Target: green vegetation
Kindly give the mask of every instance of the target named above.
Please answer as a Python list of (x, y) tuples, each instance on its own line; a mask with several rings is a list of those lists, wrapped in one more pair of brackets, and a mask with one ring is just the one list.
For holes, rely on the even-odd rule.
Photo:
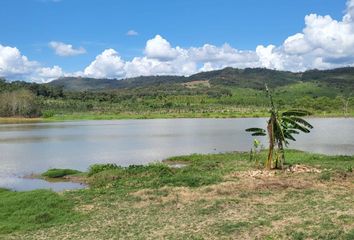
[(36, 117), (40, 115), (40, 111), (39, 107), (38, 102), (35, 95), (31, 91), (24, 89), (20, 89), (12, 92), (8, 92), (0, 93), (0, 116), (7, 117), (17, 116), (30, 117)]
[(60, 178), (65, 176), (72, 175), (76, 174), (81, 173), (80, 171), (71, 169), (57, 169), (53, 168), (55, 169), (50, 169), (45, 172), (41, 174), (41, 176), (49, 178)]
[[(59, 194), (40, 190), (29, 192), (14, 192), (0, 190), (0, 239), (110, 239), (115, 238), (132, 239), (352, 239), (354, 232), (354, 215), (352, 210), (354, 190), (354, 173), (349, 171), (354, 161), (354, 156), (328, 156), (291, 150), (286, 150), (287, 162), (291, 167), (287, 170), (264, 171), (254, 168), (254, 163), (249, 161), (249, 154), (235, 152), (218, 154), (181, 156), (171, 158), (163, 162), (142, 166), (118, 167), (114, 165), (96, 165), (90, 169), (91, 173), (87, 180), (92, 186), (88, 189), (64, 192)], [(168, 165), (177, 163), (184, 164), (183, 168), (172, 168)], [(267, 151), (259, 152), (261, 160), (267, 157)]]
[(110, 170), (121, 169), (121, 167), (116, 165), (117, 164), (95, 164), (90, 166), (88, 172), (88, 176), (91, 176), (100, 172)]
[[(196, 74), (189, 77), (169, 76), (160, 76), (140, 77), (121, 80), (78, 78), (62, 78), (47, 84), (40, 84), (20, 82), (9, 83), (4, 80), (0, 80), (0, 93), (5, 94), (24, 89), (33, 93), (42, 118), (47, 120), (92, 119), (157, 118), (196, 117), (258, 117), (267, 115), (267, 96), (262, 90), (265, 82), (274, 90), (273, 96), (280, 109), (302, 108), (318, 116), (354, 116), (354, 96), (350, 94), (354, 91), (354, 68), (345, 68), (323, 71), (310, 71), (303, 73), (295, 73), (263, 69), (240, 69), (226, 68), (221, 70)], [(14, 115), (28, 117), (29, 115), (18, 113), (9, 115), (1, 110), (0, 116), (6, 117)]]
[(260, 154), (263, 149), (263, 147), (261, 143), (258, 139), (254, 139), (253, 142), (253, 146), (250, 151), (250, 161), (253, 161), (255, 163), (255, 167), (260, 168), (262, 167), (261, 160), (260, 158), (261, 154)]
[(60, 224), (68, 224), (80, 220), (80, 214), (74, 211), (74, 202), (53, 192), (45, 190), (37, 190), (29, 192), (12, 192), (5, 189), (0, 189), (0, 239), (2, 234), (16, 232), (20, 232), (39, 229), (57, 225)]
[(309, 133), (313, 126), (305, 120), (299, 117), (310, 115), (309, 113), (303, 110), (291, 110), (279, 113), (274, 104), (272, 95), (266, 84), (265, 84), (266, 91), (268, 95), (270, 103), (270, 117), (267, 123), (267, 130), (260, 128), (249, 128), (245, 130), (248, 132), (252, 132), (252, 136), (264, 136), (268, 135), (269, 140), (268, 157), (265, 163), (265, 167), (268, 169), (276, 168), (279, 169), (283, 169), (284, 161), (285, 163), (284, 145), (287, 146), (289, 144), (288, 140), (296, 141), (293, 134), (299, 134), (300, 132)]

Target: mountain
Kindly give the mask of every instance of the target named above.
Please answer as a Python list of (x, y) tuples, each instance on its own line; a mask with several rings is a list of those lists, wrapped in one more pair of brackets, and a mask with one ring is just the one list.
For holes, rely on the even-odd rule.
[(181, 76), (140, 76), (142, 77), (129, 78), (120, 80), (114, 79), (102, 79), (79, 77), (66, 77), (60, 78), (49, 83), (48, 84), (52, 86), (60, 86), (64, 88), (64, 90), (73, 91), (101, 90), (123, 88), (131, 88), (148, 86), (155, 85), (165, 84), (180, 83), (187, 82), (188, 78)]
[(188, 77), (180, 76), (143, 76), (119, 80), (115, 79), (100, 79), (80, 77), (68, 77), (60, 78), (49, 83), (52, 86), (61, 86), (68, 91), (76, 91), (99, 90), (113, 89), (132, 88), (153, 86), (164, 85), (183, 84), (191, 82), (207, 82), (212, 86), (220, 86), (259, 89), (264, 88), (264, 82), (273, 88), (287, 85), (299, 82), (307, 82), (311, 81), (321, 83), (338, 88), (354, 89), (354, 68), (350, 67), (327, 70), (310, 70), (305, 72), (295, 73), (287, 71), (280, 71), (262, 68), (253, 68), (239, 69), (228, 67), (221, 70), (197, 73)]

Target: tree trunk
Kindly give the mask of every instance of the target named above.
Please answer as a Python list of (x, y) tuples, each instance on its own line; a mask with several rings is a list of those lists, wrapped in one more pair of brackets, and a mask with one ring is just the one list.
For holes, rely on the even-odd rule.
[(344, 104), (345, 118), (349, 117), (348, 116), (348, 112), (349, 98), (347, 99), (346, 100)]
[(274, 125), (274, 119), (272, 115), (268, 122), (267, 128), (269, 139), (269, 144), (268, 157), (265, 165), (266, 169), (271, 169), (272, 167), (273, 158), (274, 144), (274, 133), (273, 129)]
[(278, 149), (280, 157), (277, 161), (276, 166), (277, 169), (283, 169), (284, 164), (285, 160), (285, 156), (283, 143), (284, 142), (280, 141), (278, 143)]

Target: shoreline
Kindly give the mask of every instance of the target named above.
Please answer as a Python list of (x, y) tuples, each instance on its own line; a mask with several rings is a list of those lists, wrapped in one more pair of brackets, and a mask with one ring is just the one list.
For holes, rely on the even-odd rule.
[[(126, 115), (88, 114), (77, 115), (73, 114), (65, 115), (60, 115), (48, 118), (39, 117), (35, 118), (17, 117), (0, 117), (0, 124), (33, 123), (61, 122), (70, 121), (98, 120), (138, 120), (165, 119), (223, 119), (228, 119), (251, 118), (266, 118), (270, 115), (267, 113), (262, 114), (244, 114), (236, 115), (232, 114), (218, 115), (205, 114), (199, 115), (195, 114), (193, 117), (191, 114), (170, 114), (142, 115)], [(353, 115), (345, 116), (338, 114), (314, 114), (307, 117), (308, 118), (345, 118), (350, 119), (354, 118), (354, 113)]]
[[(306, 236), (311, 239), (320, 236), (335, 236), (340, 239), (352, 239), (354, 216), (351, 211), (354, 188), (353, 156), (327, 156), (292, 150), (287, 150), (286, 164), (292, 167), (284, 171), (265, 171), (256, 167), (249, 157), (248, 152), (234, 152), (211, 154), (198, 154), (172, 157), (165, 160), (170, 164), (176, 163), (185, 164), (184, 168), (172, 168), (166, 164), (156, 163), (144, 166), (119, 167), (111, 165), (105, 167), (99, 166), (87, 176), (90, 187), (78, 190), (55, 192), (48, 190), (20, 191), (10, 191), (0, 188), (0, 212), (5, 216), (12, 216), (0, 222), (0, 238), (9, 239), (61, 239), (66, 238), (75, 239), (79, 236), (85, 236), (89, 233), (94, 239), (109, 239), (116, 235), (129, 240), (132, 236), (143, 239), (155, 239), (161, 237), (159, 229), (164, 229), (166, 235), (179, 239), (194, 239), (195, 233), (202, 239), (232, 239), (237, 233), (243, 239), (253, 238), (272, 239), (288, 239), (295, 232), (306, 232)], [(266, 152), (262, 152), (260, 158), (266, 158)], [(334, 220), (328, 225), (329, 219)], [(170, 222), (174, 227), (170, 229)], [(274, 225), (280, 226), (274, 229)]]
[[(173, 156), (156, 162), (156, 161), (147, 164), (131, 165), (124, 167), (109, 163), (93, 164), (91, 165), (111, 166), (116, 165), (112, 168), (102, 168), (98, 173), (112, 170), (120, 169), (127, 170), (131, 167), (140, 167), (144, 168), (158, 164), (161, 164), (166, 166), (172, 170), (180, 170), (189, 167), (192, 163), (185, 159), (191, 158), (194, 154), (190, 155), (183, 155)], [(44, 173), (34, 173), (20, 177), (26, 179), (38, 179), (46, 181), (50, 183), (63, 182), (79, 183), (89, 189), (96, 186), (93, 181), (92, 183), (91, 176), (97, 174), (96, 173), (90, 174), (90, 170), (85, 171), (76, 174), (71, 174), (65, 175), (58, 177), (46, 177), (42, 175)], [(321, 173), (321, 170), (317, 168), (319, 166), (311, 166), (312, 164), (309, 165), (295, 162), (290, 163), (286, 164), (284, 169), (272, 169), (270, 170), (257, 168), (254, 166), (250, 168), (256, 171), (267, 172), (271, 174), (275, 173), (298, 172), (297, 168), (300, 166), (300, 173), (304, 169), (308, 169), (304, 172), (312, 172)], [(294, 149), (287, 149), (288, 152), (297, 154), (302, 155), (322, 156), (329, 159), (338, 157), (339, 158), (343, 157), (346, 158), (354, 158), (354, 155), (332, 155), (315, 153), (307, 151), (303, 151)], [(222, 155), (247, 155), (248, 157), (249, 151), (229, 151), (227, 152), (214, 153), (206, 154), (195, 154), (203, 159), (209, 157), (217, 156)], [(67, 191), (74, 191), (77, 189), (71, 189), (67, 190), (63, 190), (62, 192)], [(65, 169), (70, 170), (76, 171), (75, 169)], [(322, 169), (323, 171), (327, 171), (327, 169)], [(58, 170), (64, 170), (62, 169), (55, 169)], [(261, 154), (263, 154), (267, 151), (265, 151)], [(52, 169), (48, 169), (48, 171)]]

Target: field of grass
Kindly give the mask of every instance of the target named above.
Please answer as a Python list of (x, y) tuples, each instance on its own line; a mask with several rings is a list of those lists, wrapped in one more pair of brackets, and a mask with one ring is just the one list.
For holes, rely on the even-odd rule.
[[(90, 168), (86, 179), (92, 186), (87, 189), (57, 193), (41, 190), (29, 192), (13, 192), (5, 190), (0, 190), (0, 239), (354, 239), (354, 156), (327, 156), (290, 150), (286, 153), (288, 165), (292, 165), (291, 171), (261, 171), (250, 162), (248, 153), (239, 153), (235, 152), (218, 154), (181, 156), (171, 158), (166, 161), (145, 166), (118, 167), (114, 165), (96, 165)], [(184, 164), (184, 168), (171, 168), (175, 164)]]
[[(161, 119), (184, 118), (246, 118), (269, 117), (268, 109), (264, 108), (246, 108), (228, 109), (218, 111), (202, 112), (169, 112), (164, 111), (156, 112), (138, 112), (140, 113), (131, 112), (112, 114), (113, 113), (90, 112), (64, 113), (60, 113), (49, 117), (33, 118), (25, 118), (21, 117), (17, 118), (0, 118), (0, 124), (13, 123), (25, 123), (48, 122), (73, 121), (80, 120), (110, 120), (143, 119)], [(312, 112), (311, 117), (344, 117), (343, 113), (339, 110), (337, 111), (325, 112)], [(347, 117), (354, 117), (354, 111), (348, 113)]]

